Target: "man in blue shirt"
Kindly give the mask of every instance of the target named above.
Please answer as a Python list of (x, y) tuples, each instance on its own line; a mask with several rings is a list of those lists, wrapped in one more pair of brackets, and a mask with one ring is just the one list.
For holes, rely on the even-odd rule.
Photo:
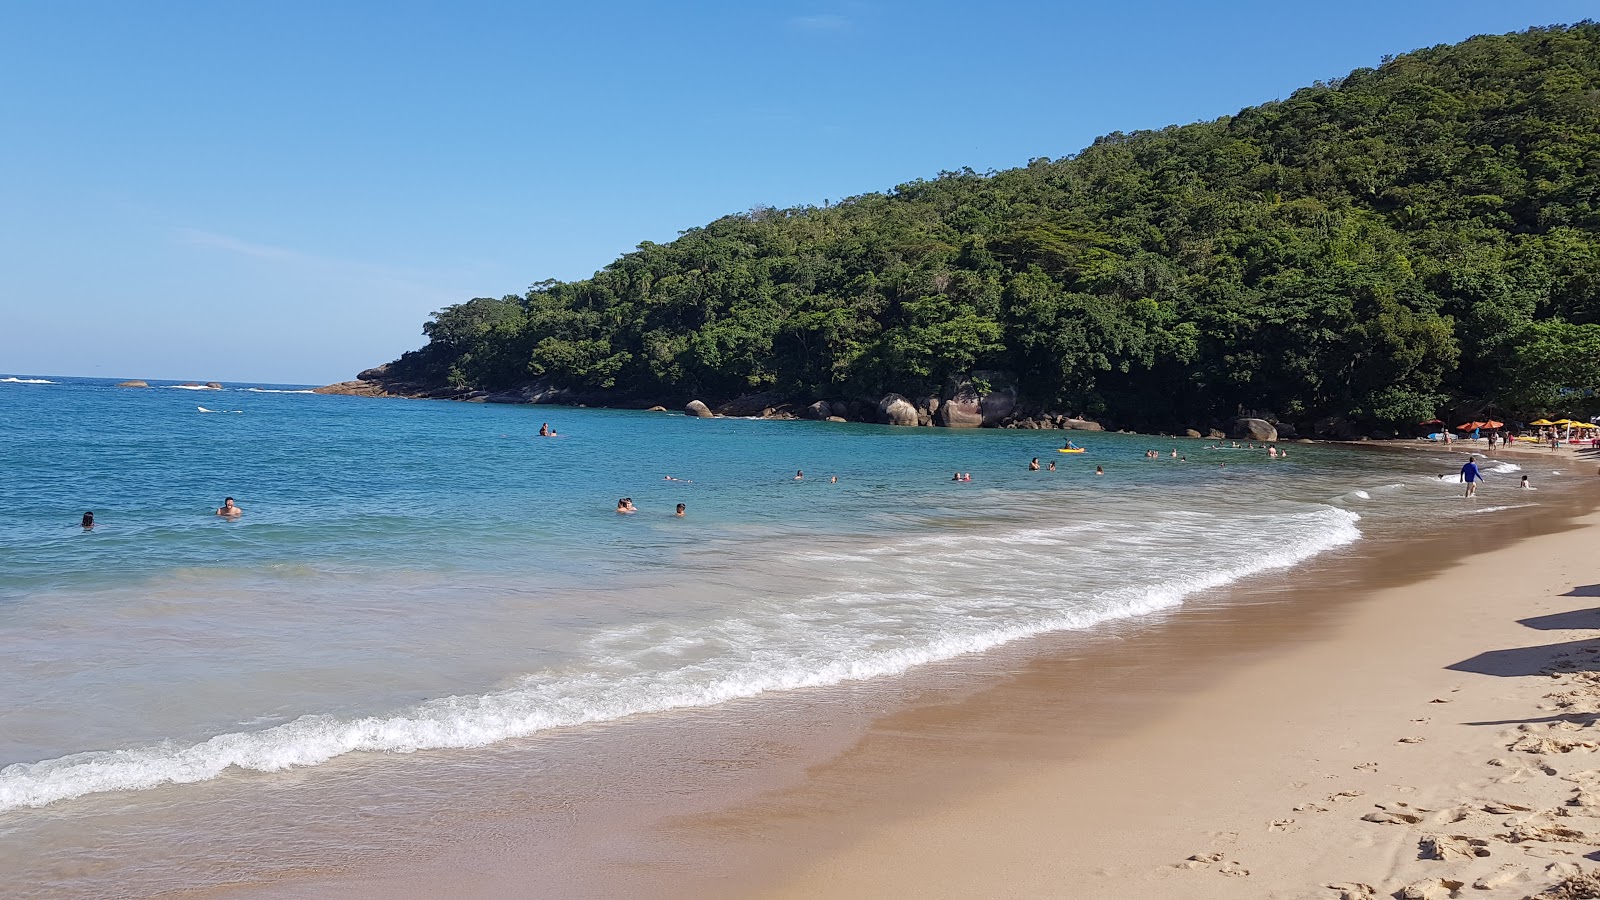
[(1475, 496), (1476, 484), (1484, 478), (1475, 463), (1475, 457), (1469, 456), (1468, 462), (1461, 467), (1460, 476), (1461, 480), (1467, 484), (1465, 497), (1470, 498)]

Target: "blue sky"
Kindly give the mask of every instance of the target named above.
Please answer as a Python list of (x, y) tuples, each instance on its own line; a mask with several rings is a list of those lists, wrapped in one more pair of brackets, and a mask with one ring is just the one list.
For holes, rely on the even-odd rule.
[(434, 308), (474, 297), (518, 293), (540, 278), (580, 279), (635, 246), (752, 206), (819, 203), (958, 168), (1004, 168), (1076, 152), (1101, 133), (1212, 119), (1412, 48), (1594, 16), (1594, 2), (1288, 2), (706, 3), (109, 3), (23, 1), (0, 16), (0, 373), (310, 383), (339, 380), (421, 344), (420, 325)]

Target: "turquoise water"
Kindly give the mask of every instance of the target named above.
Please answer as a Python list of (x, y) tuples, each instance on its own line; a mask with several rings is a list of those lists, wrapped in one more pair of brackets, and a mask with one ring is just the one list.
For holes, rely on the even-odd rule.
[[(1436, 476), (1460, 466), (1454, 453), (1381, 454), (1294, 444), (1286, 461), (1194, 440), (1073, 433), (1089, 454), (1055, 454), (1064, 432), (955, 430), (691, 417), (647, 412), (362, 399), (295, 392), (293, 386), (228, 385), (224, 391), (116, 388), (104, 380), (0, 378), (0, 435), (8, 454), (0, 494), (0, 722), (0, 829), (45, 809), (66, 816), (85, 797), (209, 781), (229, 771), (269, 778), (334, 760), (441, 747), (465, 754), (503, 740), (760, 694), (884, 676), (1036, 634), (1146, 615), (1253, 573), (1283, 568), (1383, 531), (1528, 505), (1538, 495), (1513, 489), (1519, 467), (1502, 463), (1475, 502)], [(211, 514), (227, 495), (245, 512), (231, 523)], [(640, 509), (628, 517), (613, 512), (624, 495)], [(76, 526), (85, 509), (97, 516), (92, 532)], [(1027, 471), (1030, 456), (1059, 471)], [(536, 436), (548, 421), (560, 436)]]

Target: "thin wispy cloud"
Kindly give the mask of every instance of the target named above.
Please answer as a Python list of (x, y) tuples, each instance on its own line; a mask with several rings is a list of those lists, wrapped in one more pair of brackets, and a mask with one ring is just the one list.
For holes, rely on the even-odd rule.
[(785, 24), (790, 28), (797, 31), (814, 32), (842, 32), (850, 29), (852, 23), (850, 19), (844, 15), (827, 13), (791, 17), (785, 20)]
[(194, 228), (178, 228), (174, 232), (179, 243), (275, 263), (285, 268), (329, 276), (379, 281), (415, 287), (459, 280), (463, 273), (438, 272), (314, 254), (290, 248), (254, 242), (223, 234)]

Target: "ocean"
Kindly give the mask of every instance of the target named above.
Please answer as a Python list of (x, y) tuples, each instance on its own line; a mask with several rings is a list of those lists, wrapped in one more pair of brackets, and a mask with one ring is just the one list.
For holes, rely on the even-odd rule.
[[(476, 764), (498, 753), (561, 743), (602, 725), (624, 743), (633, 727), (751, 697), (784, 698), (839, 684), (870, 683), (1042, 634), (1127, 626), (1227, 585), (1377, 539), (1537, 504), (1573, 476), (1554, 462), (1492, 462), (1480, 497), (1465, 501), (1453, 476), (1463, 458), (1442, 448), (1406, 453), (1289, 443), (1287, 460), (1192, 439), (1077, 432), (917, 428), (752, 419), (696, 419), (673, 413), (316, 396), (296, 385), (118, 388), (106, 380), (13, 374), (0, 378), (0, 436), (7, 451), (0, 502), (0, 878), (26, 896), (138, 896), (229, 881), (204, 854), (217, 828), (200, 810), (228, 806), (233, 838), (246, 842), (262, 797), (314, 809), (333, 778), (380, 768), (403, 786), (445, 766), (465, 786)], [(227, 495), (245, 511), (235, 522), (213, 515)], [(260, 853), (251, 877), (274, 878), (275, 867)], [(1089, 452), (1055, 453), (1067, 436)], [(1028, 471), (1030, 457), (1058, 470)], [(1515, 489), (1522, 473), (1540, 490)], [(627, 496), (639, 512), (614, 512)]]

